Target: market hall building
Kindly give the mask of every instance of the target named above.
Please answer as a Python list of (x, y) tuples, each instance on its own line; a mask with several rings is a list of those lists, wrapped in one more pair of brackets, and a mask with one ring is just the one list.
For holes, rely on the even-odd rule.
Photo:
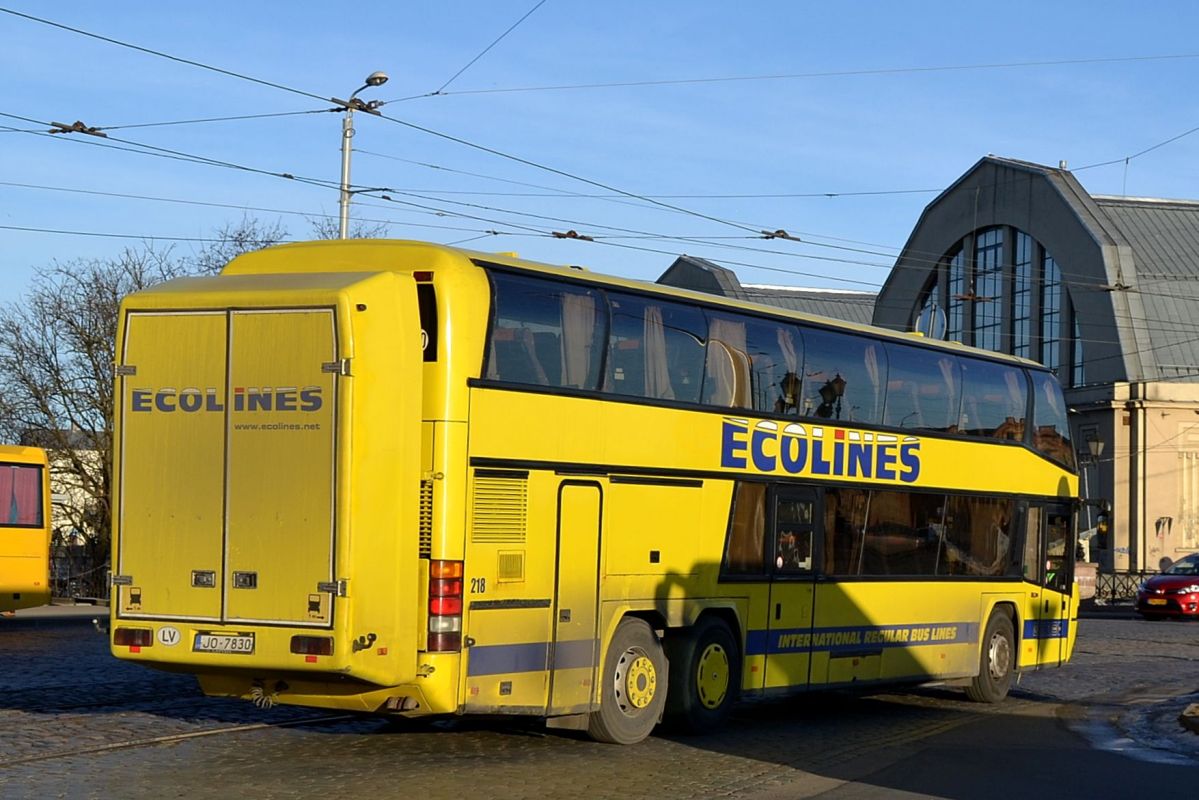
[[(990, 156), (982, 159), (926, 207), (878, 296), (857, 292), (830, 292), (762, 286), (742, 286), (732, 272), (699, 258), (681, 257), (658, 282), (903, 331), (923, 330), (951, 340), (1039, 361), (1057, 372), (1069, 406), (1084, 495), (1111, 501), (1110, 530), (1090, 540), (1090, 556), (1105, 571), (1156, 571), (1187, 553), (1199, 552), (1199, 202), (1089, 195), (1069, 170)], [(1083, 528), (1094, 522), (1093, 514), (1084, 514)]]

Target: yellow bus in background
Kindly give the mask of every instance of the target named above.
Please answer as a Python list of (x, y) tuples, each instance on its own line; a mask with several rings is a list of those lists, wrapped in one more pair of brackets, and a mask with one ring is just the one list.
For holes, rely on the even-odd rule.
[(11, 613), (17, 610), (44, 605), (50, 601), (49, 562), (51, 529), (49, 471), (46, 453), (40, 448), (0, 445), (0, 613)]
[(1019, 672), (1064, 664), (1073, 648), (1078, 611), (1073, 579), (1077, 480), (1062, 395), (1054, 375), (1031, 361), (652, 284), (417, 242), (364, 240), (286, 245), (240, 256), (217, 277), (177, 279), (126, 298), (118, 337), (112, 650), (120, 658), (195, 674), (210, 695), (409, 716), (471, 713), (532, 715), (608, 742), (636, 743), (663, 719), (686, 731), (715, 728), (736, 699), (830, 688), (952, 682), (979, 701), (1001, 701)]

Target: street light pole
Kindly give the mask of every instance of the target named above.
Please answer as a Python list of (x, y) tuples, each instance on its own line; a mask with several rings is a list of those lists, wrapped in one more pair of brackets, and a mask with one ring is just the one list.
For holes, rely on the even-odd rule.
[(352, 93), (347, 101), (342, 101), (332, 97), (333, 101), (344, 107), (341, 160), (339, 239), (348, 239), (350, 195), (350, 179), (351, 141), (354, 134), (352, 118), (355, 109), (377, 114), (377, 108), (382, 104), (379, 100), (365, 103), (357, 98), (357, 94), (366, 88), (379, 86), (387, 82), (388, 77), (385, 73), (377, 71), (368, 76), (364, 84)]

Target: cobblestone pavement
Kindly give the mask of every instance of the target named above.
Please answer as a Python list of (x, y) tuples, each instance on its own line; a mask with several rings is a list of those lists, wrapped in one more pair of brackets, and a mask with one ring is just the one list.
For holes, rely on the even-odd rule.
[(278, 708), (263, 712), (249, 703), (203, 698), (190, 677), (156, 672), (110, 658), (105, 638), (87, 623), (50, 621), (0, 628), (0, 796), (7, 798), (213, 797), (246, 796), (273, 798), (368, 794), (375, 797), (598, 798), (729, 798), (814, 796), (898, 764), (911, 755), (913, 742), (962, 736), (988, 720), (1064, 722), (1095, 747), (1171, 763), (1199, 763), (1199, 736), (1184, 732), (1175, 722), (1188, 694), (1199, 692), (1199, 626), (1101, 618), (1083, 621), (1076, 659), (1066, 668), (1025, 676), (1012, 698), (996, 707), (971, 704), (956, 690), (932, 688), (864, 697), (825, 695), (743, 705), (723, 732), (707, 737), (655, 737), (631, 748), (599, 745), (579, 736), (549, 733), (535, 723), (471, 719), (419, 724), (337, 716), (306, 709)]

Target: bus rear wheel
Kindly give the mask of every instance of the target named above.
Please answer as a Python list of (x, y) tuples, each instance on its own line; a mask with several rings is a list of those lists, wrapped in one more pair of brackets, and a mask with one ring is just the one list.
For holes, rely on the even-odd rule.
[(588, 733), (594, 740), (616, 744), (633, 744), (647, 737), (661, 718), (668, 687), (667, 661), (657, 635), (644, 620), (630, 617), (620, 621), (609, 645), (601, 676), (600, 708), (589, 716)]
[(705, 733), (715, 730), (723, 723), (736, 699), (741, 680), (741, 660), (736, 640), (727, 623), (716, 617), (705, 617), (692, 629), (666, 638), (666, 650), (670, 665), (670, 690), (666, 702), (666, 718), (671, 727), (687, 733)]
[(967, 697), (976, 702), (997, 703), (1005, 698), (1010, 688), (1013, 678), (1016, 653), (1012, 621), (1004, 611), (997, 609), (992, 612), (985, 629), (982, 644), (979, 673), (966, 688)]

